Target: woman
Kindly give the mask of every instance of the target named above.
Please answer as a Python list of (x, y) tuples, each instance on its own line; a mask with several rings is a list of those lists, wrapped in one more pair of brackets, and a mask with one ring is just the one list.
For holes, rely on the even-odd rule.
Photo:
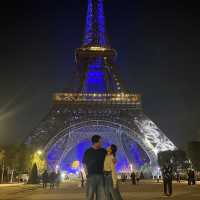
[(112, 144), (107, 150), (107, 154), (105, 158), (104, 165), (104, 170), (105, 186), (106, 200), (122, 200), (122, 198), (118, 188), (118, 184), (117, 175), (115, 167), (116, 163), (116, 155), (117, 149), (116, 145)]

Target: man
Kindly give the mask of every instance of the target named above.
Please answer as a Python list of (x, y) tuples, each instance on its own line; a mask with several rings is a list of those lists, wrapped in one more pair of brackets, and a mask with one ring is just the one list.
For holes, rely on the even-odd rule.
[(167, 196), (171, 196), (172, 194), (172, 186), (173, 174), (173, 170), (171, 166), (167, 164), (165, 164), (162, 170), (163, 175), (164, 191), (165, 195)]
[(134, 171), (131, 173), (131, 180), (133, 185), (136, 185), (136, 175)]
[(87, 150), (86, 151), (83, 158), (83, 161), (85, 172), (87, 176), (87, 180), (86, 197), (87, 200), (94, 200), (94, 196), (96, 196), (96, 200), (105, 200), (104, 181), (103, 176), (103, 172), (104, 162), (106, 154), (107, 153), (105, 149), (102, 148), (102, 145), (101, 136), (97, 135), (94, 135), (92, 138), (92, 147)]
[(192, 172), (191, 168), (188, 172), (188, 185), (191, 185), (192, 181)]
[(58, 172), (56, 174), (56, 187), (59, 188), (60, 187), (61, 179), (61, 173), (58, 169)]
[(139, 185), (140, 179), (140, 175), (138, 171), (136, 173), (136, 179), (137, 185)]
[(196, 171), (192, 170), (191, 175), (191, 179), (192, 185), (195, 185), (196, 183), (195, 176), (195, 172)]
[(180, 173), (178, 171), (176, 174), (176, 179), (177, 183), (180, 183), (181, 181)]

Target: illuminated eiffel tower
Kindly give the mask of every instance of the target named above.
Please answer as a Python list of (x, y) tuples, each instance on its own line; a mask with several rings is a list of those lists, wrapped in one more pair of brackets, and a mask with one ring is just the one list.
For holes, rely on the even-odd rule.
[(176, 149), (174, 145), (154, 123), (144, 114), (141, 102), (141, 95), (128, 92), (124, 89), (119, 76), (116, 65), (117, 52), (111, 46), (106, 35), (105, 21), (103, 5), (103, 0), (88, 0), (88, 5), (85, 34), (82, 46), (75, 51), (76, 71), (74, 79), (75, 85), (71, 92), (56, 93), (53, 98), (54, 104), (48, 115), (44, 119), (37, 128), (33, 130), (26, 143), (37, 145), (40, 148), (44, 148), (47, 158), (49, 167), (54, 168), (59, 165), (62, 170), (72, 170), (71, 164), (75, 161), (81, 161), (84, 150), (89, 147), (91, 136), (95, 134), (101, 135), (104, 141), (105, 146), (115, 142), (119, 149), (118, 158), (119, 162), (117, 167), (118, 171), (128, 169), (130, 165), (137, 169), (148, 168), (151, 172), (155, 174), (158, 166), (157, 161), (157, 154), (161, 151)]

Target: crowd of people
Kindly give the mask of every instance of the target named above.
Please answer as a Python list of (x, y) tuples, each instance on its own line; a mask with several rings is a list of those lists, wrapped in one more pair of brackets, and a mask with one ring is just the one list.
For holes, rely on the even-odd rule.
[(132, 180), (131, 181), (133, 185), (139, 184), (140, 180), (144, 179), (144, 175), (143, 172), (135, 171), (130, 172), (132, 173), (122, 173), (121, 175), (121, 179), (122, 183), (124, 183), (128, 181), (128, 180)]
[[(92, 137), (92, 147), (87, 150), (84, 155), (83, 162), (85, 170), (87, 176), (86, 187), (86, 200), (92, 200), (96, 199), (107, 200), (122, 200), (122, 197), (119, 191), (118, 184), (118, 179), (115, 167), (117, 163), (116, 155), (117, 151), (117, 146), (113, 144), (106, 150), (101, 147), (101, 137), (97, 135)], [(181, 182), (181, 176), (179, 172), (175, 172), (171, 163), (169, 162), (162, 167), (161, 171), (156, 179), (158, 183), (162, 178), (163, 186), (163, 191), (166, 196), (171, 196), (173, 192), (173, 185), (172, 183), (174, 179), (179, 183)], [(121, 181), (126, 182), (129, 178), (134, 186), (139, 184), (140, 180), (145, 178), (143, 172), (134, 172), (134, 170), (131, 174), (123, 173), (121, 175)], [(188, 170), (188, 185), (195, 185), (195, 174), (194, 170)]]
[(54, 171), (53, 171), (50, 173), (49, 174), (47, 170), (44, 170), (46, 171), (42, 174), (42, 178), (43, 188), (46, 189), (49, 183), (49, 185), (50, 189), (59, 188), (61, 180), (61, 174), (59, 170), (57, 173)]

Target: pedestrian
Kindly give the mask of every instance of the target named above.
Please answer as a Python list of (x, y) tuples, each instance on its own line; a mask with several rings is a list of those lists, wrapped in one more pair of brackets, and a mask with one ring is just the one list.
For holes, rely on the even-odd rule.
[(145, 178), (143, 172), (141, 172), (140, 175), (140, 180), (143, 180)]
[(85, 183), (84, 178), (83, 173), (84, 172), (80, 171), (80, 176), (81, 184), (81, 188), (84, 188), (84, 181)]
[(181, 180), (179, 172), (177, 172), (176, 175), (176, 179), (177, 183), (180, 183)]
[(125, 173), (122, 173), (121, 175), (121, 179), (123, 183), (126, 181), (126, 177)]
[(105, 186), (106, 200), (122, 200), (122, 198), (118, 188), (118, 179), (115, 167), (117, 162), (116, 159), (117, 146), (113, 144), (107, 149), (107, 154), (105, 158), (104, 165), (104, 176)]
[(158, 173), (157, 178), (157, 183), (161, 182), (160, 181), (160, 175)]
[(96, 196), (96, 199), (99, 200), (105, 200), (104, 181), (104, 175), (103, 171), (104, 165), (104, 160), (107, 153), (107, 151), (103, 148), (102, 147), (102, 141), (101, 136), (98, 135), (94, 135), (91, 140), (92, 140), (92, 147), (86, 150), (84, 154), (83, 161), (84, 168), (86, 176), (87, 176), (86, 195), (86, 199), (89, 200), (94, 200), (94, 196)]
[(50, 185), (50, 189), (54, 189), (56, 180), (56, 173), (54, 171), (50, 173), (49, 177)]
[(56, 187), (59, 188), (60, 186), (61, 178), (61, 174), (59, 170), (56, 175)]
[(136, 175), (134, 171), (131, 173), (131, 180), (133, 185), (136, 185)]
[(43, 188), (46, 189), (47, 188), (48, 178), (48, 172), (46, 169), (42, 175)]
[(173, 172), (172, 168), (169, 164), (165, 164), (162, 170), (163, 176), (164, 192), (165, 195), (167, 196), (171, 196), (172, 194), (172, 188)]
[(190, 169), (189, 168), (188, 175), (188, 185), (191, 185), (191, 175), (192, 177), (191, 173), (192, 175), (192, 170)]
[(193, 170), (192, 169), (191, 175), (191, 179), (192, 185), (195, 185), (196, 183), (195, 171)]
[(139, 172), (136, 172), (136, 181), (138, 185), (140, 180), (140, 176)]

